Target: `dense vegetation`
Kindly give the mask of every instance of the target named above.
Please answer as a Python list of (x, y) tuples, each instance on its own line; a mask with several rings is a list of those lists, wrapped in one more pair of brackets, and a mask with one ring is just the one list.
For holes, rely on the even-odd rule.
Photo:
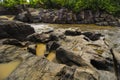
[(37, 7), (52, 8), (58, 8), (65, 7), (72, 10), (76, 12), (79, 12), (81, 10), (88, 9), (95, 10), (93, 11), (99, 10), (106, 11), (112, 14), (116, 14), (120, 13), (120, 0), (28, 0), (30, 1), (26, 0), (3, 0), (3, 2), (1, 2), (1, 5), (7, 7), (13, 7), (20, 4), (27, 4), (31, 6), (32, 7)]

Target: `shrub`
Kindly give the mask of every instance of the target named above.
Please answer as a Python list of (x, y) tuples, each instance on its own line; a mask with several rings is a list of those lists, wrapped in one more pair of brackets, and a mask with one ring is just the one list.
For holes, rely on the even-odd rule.
[(22, 4), (28, 4), (32, 7), (39, 7), (37, 6), (41, 7), (42, 4), (42, 7), (47, 8), (59, 8), (64, 7), (72, 10), (76, 12), (77, 12), (81, 11), (79, 10), (90, 9), (94, 11), (98, 10), (102, 10), (112, 14), (119, 14), (120, 12), (120, 0), (29, 0), (29, 2), (26, 1), (28, 0), (4, 0), (2, 4), (1, 2), (0, 5), (2, 5), (6, 7), (14, 7), (15, 5)]

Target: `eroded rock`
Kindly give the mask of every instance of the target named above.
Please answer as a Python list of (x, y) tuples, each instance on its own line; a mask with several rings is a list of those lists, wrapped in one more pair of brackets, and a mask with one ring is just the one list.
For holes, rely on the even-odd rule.
[(16, 39), (5, 39), (3, 42), (3, 44), (9, 45), (13, 45), (22, 47), (26, 46), (26, 43), (20, 41)]
[(33, 45), (30, 45), (27, 47), (28, 51), (34, 54), (35, 56), (36, 54), (36, 49), (37, 45), (35, 44), (31, 44)]
[(33, 34), (28, 36), (27, 39), (28, 40), (34, 42), (39, 42), (44, 43), (50, 41), (50, 35), (48, 34), (43, 33), (39, 34), (40, 33), (35, 33)]
[(66, 30), (65, 33), (65, 35), (72, 36), (77, 36), (81, 35), (81, 32), (76, 30), (75, 31), (71, 30)]
[(83, 32), (85, 33), (81, 33), (84, 35), (90, 39), (90, 40), (95, 41), (101, 39), (99, 38), (103, 36), (103, 35), (99, 33), (94, 34), (96, 33), (87, 32)]
[(34, 33), (35, 32), (33, 28), (29, 25), (21, 22), (13, 21), (6, 20), (2, 20), (1, 22), (0, 20), (0, 31), (1, 31), (0, 35), (0, 39), (7, 38), (14, 38), (22, 41), (25, 40), (27, 39), (25, 38), (29, 35)]

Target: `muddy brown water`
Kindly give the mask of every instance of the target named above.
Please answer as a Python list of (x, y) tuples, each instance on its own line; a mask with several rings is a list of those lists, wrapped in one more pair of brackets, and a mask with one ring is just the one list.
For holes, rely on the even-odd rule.
[(0, 64), (0, 80), (5, 80), (17, 67), (17, 65), (18, 67), (21, 62), (21, 60), (15, 60), (13, 61), (12, 61), (8, 63), (4, 63)]
[[(37, 43), (36, 54), (38, 56), (44, 56), (46, 52), (46, 44), (39, 43), (38, 45)], [(54, 51), (50, 52), (46, 58), (50, 61), (53, 61), (54, 60), (56, 56)]]
[(46, 45), (41, 43), (39, 43), (38, 45), (37, 43), (36, 54), (38, 56), (44, 56), (44, 54), (46, 50)]

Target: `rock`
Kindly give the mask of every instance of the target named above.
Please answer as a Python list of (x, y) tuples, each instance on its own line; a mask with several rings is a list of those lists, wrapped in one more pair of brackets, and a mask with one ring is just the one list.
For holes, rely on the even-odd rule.
[(59, 32), (56, 31), (50, 34), (51, 41), (57, 41), (61, 39), (65, 39), (66, 38), (64, 34), (62, 32), (61, 34), (59, 30)]
[(95, 17), (96, 18), (100, 17), (100, 13), (101, 14), (99, 10), (98, 10), (94, 13)]
[(99, 23), (95, 23), (96, 25), (103, 26), (108, 26), (109, 25), (108, 22), (97, 22)]
[(73, 69), (69, 67), (64, 66), (66, 67), (63, 67), (59, 73), (58, 72), (57, 76), (61, 76), (59, 78), (59, 80), (73, 80), (74, 78), (74, 74), (76, 69)]
[[(18, 14), (15, 18), (17, 20), (23, 21), (24, 22), (28, 22), (32, 21), (32, 23), (37, 23), (41, 22), (48, 23), (56, 23), (65, 24), (65, 23), (72, 24), (70, 23), (74, 24), (72, 23), (85, 24), (95, 24), (103, 26), (109, 26), (107, 25), (116, 26), (116, 24), (118, 22), (117, 18), (112, 15), (108, 14), (109, 13), (99, 11), (95, 12), (94, 12), (91, 10), (83, 10), (78, 13), (75, 13), (65, 8), (62, 8), (58, 10), (50, 9), (40, 9), (40, 11), (39, 11), (35, 9), (32, 10), (28, 9), (31, 15), (32, 19), (33, 20), (29, 20), (31, 19), (27, 12), (23, 12)], [(111, 23), (113, 22), (111, 21), (115, 22), (117, 22), (115, 23)], [(110, 25), (109, 23), (110, 21)]]
[(86, 10), (85, 13), (85, 17), (84, 21), (83, 19), (84, 23), (88, 24), (89, 23), (94, 23), (94, 21), (93, 16), (94, 18), (92, 11), (90, 10)]
[[(32, 11), (29, 9), (28, 9), (30, 13), (30, 16), (27, 11), (22, 12), (17, 15), (14, 19), (17, 20), (24, 22), (29, 22), (36, 23), (41, 22), (41, 18), (39, 16), (39, 12), (38, 11), (34, 9), (34, 11)], [(31, 17), (31, 18), (30, 19), (30, 17)], [(33, 20), (30, 20), (31, 19)]]
[(118, 22), (120, 23), (120, 18), (118, 18)]
[(0, 6), (0, 15), (11, 15), (16, 14), (11, 11), (13, 10), (10, 10), (4, 7)]
[(61, 35), (56, 35), (55, 33), (51, 33), (50, 36), (51, 40), (54, 41), (58, 41), (60, 36)]
[[(25, 79), (34, 80), (34, 79), (38, 80), (40, 79), (47, 80), (45, 79), (52, 80), (56, 77), (55, 76), (61, 69), (64, 65), (57, 64), (50, 62), (44, 58), (38, 57), (34, 55), (31, 54), (22, 48), (17, 47), (9, 45), (3, 45), (1, 46), (0, 47), (0, 62), (3, 63), (12, 61), (16, 59), (22, 59), (21, 64), (11, 73), (7, 79), (8, 80), (12, 80), (17, 78), (18, 80)], [(30, 76), (34, 75), (33, 74), (39, 75), (38, 76), (30, 77)], [(45, 71), (45, 75), (44, 73)], [(52, 73), (52, 77), (51, 75)], [(30, 67), (31, 66), (33, 67)], [(21, 72), (23, 73), (20, 73)]]
[(76, 36), (81, 35), (81, 32), (76, 30), (75, 31), (71, 30), (66, 30), (65, 33), (65, 35), (70, 36)]
[(105, 12), (103, 12), (100, 16), (100, 17), (105, 18), (109, 15)]
[(9, 20), (6, 18), (1, 18), (0, 16), (0, 20)]
[(23, 54), (27, 54), (28, 53), (26, 49), (25, 48), (21, 48), (16, 46), (10, 45), (0, 45), (0, 63), (4, 63), (12, 61), (16, 59), (20, 59), (18, 57)]
[(77, 21), (77, 23), (81, 24), (85, 24), (94, 23), (94, 16), (92, 12), (93, 11), (88, 10), (84, 10), (80, 12), (77, 16), (78, 23)]
[[(46, 33), (35, 33), (31, 35), (28, 36), (29, 40), (35, 41), (38, 40), (44, 40), (47, 46), (46, 53), (48, 50), (48, 52), (47, 56), (36, 56), (36, 44), (30, 42), (31, 44), (26, 47), (20, 47), (12, 45), (3, 45), (1, 44), (2, 40), (0, 40), (0, 63), (7, 63), (17, 59), (21, 59), (22, 60), (20, 65), (9, 75), (6, 80), (31, 80), (77, 80), (102, 80), (116, 80), (113, 63), (114, 64), (112, 53), (111, 55), (109, 47), (105, 42), (105, 38), (102, 38), (103, 35), (95, 31), (94, 33), (90, 31), (85, 32), (81, 32), (81, 35), (77, 36), (66, 36), (64, 34), (67, 29), (56, 29), (58, 30), (54, 30), (54, 32)], [(86, 36), (92, 36), (92, 37), (97, 34), (98, 37), (99, 36), (95, 41), (91, 40), (88, 41), (83, 38), (85, 37), (90, 38)], [(49, 61), (48, 56), (50, 57), (56, 57), (54, 62), (51, 62), (54, 60)], [(116, 56), (115, 56), (119, 63), (119, 59), (118, 52)], [(54, 55), (53, 55), (48, 53), (50, 52), (51, 52), (53, 51), (55, 52)], [(53, 38), (51, 38), (50, 34), (54, 34)], [(63, 40), (63, 36), (65, 36), (65, 37)], [(75, 31), (75, 29), (72, 30)]]
[(47, 48), (46, 47), (47, 51), (52, 52), (50, 51), (55, 50), (60, 47), (60, 44), (59, 43), (54, 41), (49, 41), (51, 42), (48, 42), (46, 46)]
[[(64, 22), (69, 23), (74, 23), (74, 22), (76, 19), (76, 15), (72, 13), (74, 12), (70, 11), (67, 11), (69, 10), (62, 8), (64, 9), (56, 10), (58, 11), (52, 10), (40, 10), (40, 12), (35, 11), (36, 13), (37, 14), (33, 14), (33, 12), (31, 12), (32, 18), (33, 20), (31, 21), (35, 22), (39, 22), (43, 21), (41, 22), (52, 23), (66, 23)], [(28, 13), (24, 12), (22, 13), (21, 13), (18, 15), (17, 15), (15, 19), (25, 22), (29, 22), (29, 19), (28, 18), (30, 17), (25, 15)]]
[[(11, 73), (7, 79), (8, 80), (12, 80), (17, 78), (17, 80), (25, 80), (23, 79), (27, 80), (25, 79), (34, 80), (41, 80), (39, 79), (46, 80), (57, 80), (61, 79), (66, 80), (73, 80), (77, 78), (78, 78), (78, 80), (80, 79), (81, 76), (79, 75), (83, 75), (81, 74), (77, 74), (79, 77), (74, 76), (74, 74), (76, 70), (76, 69), (60, 64), (56, 64), (52, 62), (50, 62), (44, 58), (38, 57), (31, 55), (31, 56), (28, 54), (27, 54), (25, 59), (24, 60), (26, 61), (24, 61), (19, 65), (15, 71)], [(87, 79), (85, 78), (87, 77), (83, 77), (83, 80)], [(79, 70), (78, 72), (82, 71), (78, 69)], [(86, 74), (90, 74), (88, 73), (86, 72)], [(26, 55), (21, 55), (24, 56)]]
[(81, 34), (85, 35), (87, 38), (88, 38), (93, 41), (99, 40), (100, 38), (100, 37), (104, 36), (102, 34), (98, 33), (97, 34), (89, 32), (85, 32)]
[(117, 49), (112, 49), (110, 50), (112, 55), (113, 55), (113, 59), (114, 63), (115, 73), (118, 80), (120, 79), (120, 70), (119, 72), (120, 68), (120, 58), (119, 60), (120, 54), (115, 50)]
[(50, 41), (50, 35), (48, 34), (40, 33), (42, 34), (36, 33), (33, 34), (28, 36), (27, 39), (28, 40), (34, 42), (38, 42), (45, 43), (49, 41)]
[(3, 20), (5, 21), (1, 20), (3, 21), (0, 21), (0, 29), (1, 33), (0, 34), (0, 39), (7, 38), (13, 38), (17, 39), (21, 41), (26, 40), (26, 37), (29, 35), (34, 33), (35, 32), (33, 28), (29, 25), (21, 22), (13, 21)]
[(73, 80), (74, 78), (74, 74), (76, 70), (76, 69), (68, 67), (64, 66), (66, 67), (63, 67), (59, 73), (56, 75), (61, 77), (58, 78), (58, 80)]
[(30, 45), (27, 47), (28, 51), (34, 54), (35, 56), (36, 54), (36, 46), (37, 45), (33, 44), (31, 45)]
[(29, 21), (27, 17), (26, 19), (26, 16), (27, 12), (24, 12), (19, 14), (14, 18), (17, 20), (24, 22), (28, 22)]
[(82, 20), (80, 19), (84, 20), (85, 18), (85, 12), (83, 11), (82, 10), (78, 16), (80, 16), (76, 18), (80, 21)]
[(98, 23), (104, 21), (104, 18), (100, 18), (98, 17), (94, 19), (96, 23)]
[(98, 71), (100, 75), (100, 76), (99, 80), (117, 80), (117, 79), (114, 73), (106, 71), (100, 71), (102, 70)]
[[(107, 71), (107, 76), (106, 76), (99, 72), (95, 70), (85, 66), (86, 67), (81, 66), (83, 67), (75, 67), (75, 68), (67, 66), (62, 64), (54, 63), (49, 61), (45, 58), (43, 57), (39, 57), (32, 54), (28, 52), (22, 48), (17, 47), (9, 45), (3, 45), (1, 46), (0, 47), (0, 62), (3, 63), (15, 60), (16, 59), (22, 59), (21, 63), (18, 66), (7, 78), (6, 80), (14, 80), (12, 79), (22, 80), (26, 79), (31, 80), (41, 80), (39, 79), (46, 80), (56, 80), (60, 79), (67, 80), (75, 80), (75, 79), (79, 80), (83, 79), (84, 80), (90, 80), (88, 79), (96, 80), (100, 80), (98, 79), (105, 80), (110, 80), (115, 79), (115, 77), (112, 73), (108, 72)], [(77, 62), (76, 60), (76, 62), (80, 63), (79, 59), (79, 57)], [(72, 56), (71, 59), (75, 60)], [(109, 78), (109, 74), (110, 76), (112, 78)], [(70, 60), (70, 57), (69, 58)]]
[(5, 14), (6, 10), (4, 7), (0, 7), (0, 15), (1, 15)]
[[(101, 37), (100, 39), (93, 41), (89, 40), (91, 41), (87, 41), (84, 39), (85, 35), (79, 35), (81, 36), (66, 36), (66, 37), (65, 41), (61, 41), (61, 43), (60, 44), (63, 50), (63, 53), (60, 49), (61, 52), (59, 52), (60, 54), (61, 55), (57, 54), (57, 50), (56, 53), (56, 55), (59, 55), (55, 57), (58, 57), (58, 61), (60, 57), (60, 61), (63, 61), (60, 63), (66, 63), (68, 65), (76, 65), (75, 63), (71, 62), (72, 61), (68, 59), (68, 56), (69, 56), (70, 57), (68, 54), (72, 54), (72, 56), (76, 56), (74, 57), (78, 56), (82, 58), (85, 62), (90, 64), (91, 65), (95, 68), (99, 70), (113, 71), (114, 70), (113, 63), (114, 65), (112, 55), (111, 55), (108, 47), (105, 43), (104, 40), (105, 39)], [(96, 34), (92, 32), (88, 32), (94, 34)], [(85, 32), (81, 33), (83, 34)], [(99, 33), (95, 33), (97, 34), (99, 34)], [(65, 53), (66, 55), (64, 55)], [(65, 56), (67, 55), (67, 56), (67, 57)], [(102, 66), (99, 66), (100, 65)]]
[(76, 80), (99, 80), (99, 73), (91, 69), (83, 67), (81, 67), (77, 69), (76, 70), (74, 74)]
[(3, 44), (12, 45), (23, 47), (27, 44), (24, 44), (18, 40), (14, 39), (7, 39), (3, 41)]
[[(91, 64), (96, 68), (99, 70), (105, 70), (109, 71), (112, 66), (113, 68), (113, 63), (109, 62), (106, 62), (110, 60), (102, 60), (104, 61), (100, 60), (91, 60)], [(113, 69), (112, 68), (112, 70), (113, 70)]]
[[(38, 57), (33, 55), (28, 52), (25, 52), (28, 50), (24, 50), (21, 48), (9, 45), (4, 45), (3, 47), (3, 44), (0, 48), (0, 57), (4, 57), (2, 58), (0, 58), (0, 62), (3, 63), (15, 60), (16, 59), (22, 59), (21, 63), (9, 76), (6, 80), (12, 80), (17, 78), (17, 80), (25, 79), (34, 80), (34, 79), (39, 80), (39, 79), (46, 80), (51, 80), (56, 79), (54, 80), (60, 79), (69, 79), (69, 77), (67, 77), (67, 74), (70, 74), (70, 76), (73, 76), (73, 78), (71, 79), (74, 79), (74, 77), (73, 75), (74, 75), (75, 69), (73, 69), (69, 67), (65, 67), (65, 69), (62, 68), (66, 65), (58, 64), (56, 64), (52, 62), (50, 62), (46, 59), (41, 57)], [(66, 78), (63, 75), (65, 74), (60, 72), (65, 72), (66, 74)], [(68, 72), (71, 71), (71, 73)], [(60, 75), (57, 74), (62, 74)], [(34, 77), (33, 75), (34, 73)]]
[(108, 25), (113, 26), (119, 26), (118, 22), (117, 21), (113, 21), (108, 23), (110, 24)]
[(61, 61), (61, 62), (70, 66), (74, 65), (81, 66), (88, 66), (88, 62), (87, 64), (80, 56), (73, 53), (64, 49), (65, 48), (58, 48), (56, 51), (56, 55), (57, 59)]

